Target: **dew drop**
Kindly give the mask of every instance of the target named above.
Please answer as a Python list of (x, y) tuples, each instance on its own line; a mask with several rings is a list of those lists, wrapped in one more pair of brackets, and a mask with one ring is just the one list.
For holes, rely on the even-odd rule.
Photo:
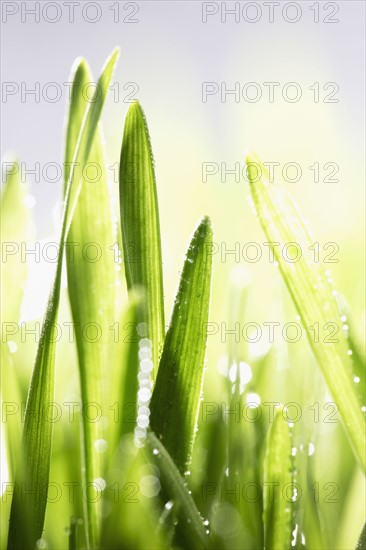
[(108, 446), (108, 442), (104, 439), (99, 439), (94, 442), (94, 447), (96, 451), (96, 452), (101, 453), (105, 452), (107, 450)]
[(152, 341), (150, 339), (146, 338), (142, 338), (139, 343), (139, 345), (140, 349), (144, 348), (148, 348), (151, 349), (152, 347)]
[(146, 359), (150, 360), (152, 355), (151, 353), (151, 349), (146, 347), (141, 347), (138, 354), (139, 356), (140, 361)]
[(142, 337), (146, 337), (148, 333), (148, 328), (147, 323), (139, 323), (137, 327), (137, 330), (138, 334)]
[(145, 496), (149, 498), (156, 496), (159, 492), (161, 488), (160, 482), (158, 478), (154, 476), (150, 475), (142, 478), (140, 484), (140, 492)]
[(147, 403), (149, 400), (151, 396), (151, 392), (150, 389), (146, 388), (141, 388), (138, 392), (138, 397), (139, 403), (141, 400), (141, 403)]
[(8, 341), (8, 345), (10, 353), (16, 353), (18, 349), (16, 342), (12, 341)]
[(169, 501), (165, 504), (165, 508), (166, 510), (170, 510), (173, 506), (174, 502), (173, 504), (173, 501), (169, 500), (171, 501)]
[(139, 414), (138, 418), (137, 419), (137, 423), (138, 427), (143, 428), (147, 428), (149, 424), (149, 419), (147, 416), (141, 415)]
[(138, 411), (139, 415), (141, 414), (143, 416), (150, 416), (150, 411), (149, 407), (145, 406), (141, 406)]
[(151, 360), (147, 359), (143, 359), (140, 363), (140, 369), (142, 372), (147, 373), (151, 372), (153, 369), (153, 364)]
[(248, 393), (246, 396), (246, 403), (249, 404), (249, 403), (254, 405), (255, 407), (259, 407), (261, 403), (261, 399), (259, 395), (256, 393)]
[(314, 454), (315, 450), (315, 445), (311, 442), (309, 442), (308, 449), (308, 456), (312, 456)]

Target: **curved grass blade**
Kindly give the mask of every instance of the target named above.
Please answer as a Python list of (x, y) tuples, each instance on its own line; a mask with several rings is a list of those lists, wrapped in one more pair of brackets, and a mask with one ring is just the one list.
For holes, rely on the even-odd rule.
[(186, 258), (161, 359), (157, 378), (150, 405), (151, 413), (151, 427), (160, 438), (180, 471), (183, 475), (189, 464), (197, 422), (203, 379), (211, 280), (212, 258), (207, 252), (212, 244), (212, 231), (209, 219), (205, 217), (196, 229), (189, 247)]
[[(311, 347), (330, 391), (338, 407), (355, 455), (365, 472), (366, 465), (365, 422), (353, 380), (352, 368), (348, 351), (347, 338), (343, 335), (342, 322), (334, 293), (322, 268), (314, 256), (314, 243), (301, 217), (284, 186), (277, 183), (271, 183), (268, 172), (259, 159), (254, 156), (248, 156), (247, 162), (250, 187), (255, 207), (262, 227), (269, 241), (274, 244), (272, 248), (274, 256), (278, 263), (284, 280), (296, 307), (308, 336)], [(281, 250), (289, 243), (295, 246), (292, 253), (288, 262), (284, 257)], [(335, 327), (338, 331), (336, 338), (329, 338), (329, 331)]]
[[(110, 247), (115, 240), (113, 231), (111, 205), (108, 181), (102, 146), (101, 133), (98, 129), (87, 161), (96, 165), (98, 181), (83, 179), (81, 188), (67, 239), (68, 250), (73, 252), (66, 255), (67, 263), (68, 289), (76, 338), (83, 408), (92, 403), (103, 404), (106, 390), (107, 369), (110, 365), (111, 353), (111, 332), (109, 328), (114, 320), (115, 289), (116, 269)], [(85, 88), (93, 80), (87, 63), (82, 59), (75, 70), (66, 139), (65, 166), (71, 166), (79, 134), (88, 104), (85, 95)], [(104, 460), (105, 455), (99, 452), (95, 444), (104, 438), (102, 422), (90, 422), (86, 415), (83, 415), (84, 482), (92, 487), (94, 480), (103, 478)], [(102, 514), (102, 499), (89, 498), (84, 500), (88, 544), (92, 547), (97, 547), (100, 534)], [(97, 261), (91, 261), (84, 256), (84, 250), (89, 248), (92, 242), (92, 256), (97, 249)], [(94, 333), (90, 338), (85, 336), (85, 330), (87, 326), (95, 327), (96, 337), (100, 334), (98, 341), (94, 341)], [(66, 186), (69, 173), (65, 170)]]
[(162, 261), (158, 205), (153, 157), (148, 129), (145, 117), (139, 103), (135, 100), (129, 109), (125, 123), (120, 165), (120, 208), (125, 270), (128, 288), (134, 289), (142, 288), (145, 296), (139, 320), (142, 325), (141, 335), (150, 339), (152, 343), (152, 357), (155, 378), (165, 334), (163, 290)]
[[(21, 404), (21, 394), (19, 380), (13, 364), (12, 358), (9, 348), (9, 341), (14, 340), (10, 332), (17, 331), (24, 288), (28, 272), (27, 263), (23, 261), (20, 252), (22, 244), (31, 241), (34, 235), (34, 227), (30, 209), (26, 206), (27, 188), (21, 181), (19, 160), (4, 159), (2, 164), (3, 174), (2, 180), (4, 185), (1, 195), (0, 212), (1, 234), (1, 297), (0, 301), (1, 321), (1, 362), (2, 366), (1, 389), (1, 396), (4, 401), (17, 404)], [(13, 479), (17, 454), (19, 454), (19, 445), (21, 433), (21, 422), (17, 415), (7, 415), (6, 420), (6, 447), (10, 479)]]
[(8, 550), (24, 550), (24, 548), (34, 548), (42, 534), (47, 498), (52, 439), (52, 423), (44, 421), (38, 415), (54, 398), (55, 335), (59, 306), (63, 253), (67, 233), (80, 189), (80, 179), (73, 186), (75, 166), (80, 164), (84, 166), (88, 158), (118, 53), (116, 50), (108, 60), (99, 82), (99, 86), (96, 90), (96, 100), (89, 105), (78, 139), (66, 192), (60, 240), (60, 251), (56, 268), (55, 279), (50, 293), (28, 394), (22, 442), (23, 452), (17, 469), (16, 482), (19, 487), (23, 483), (27, 491), (33, 491), (32, 496), (29, 492), (24, 499), (19, 491), (14, 493), (11, 510), (8, 543)]
[(365, 523), (361, 533), (355, 550), (366, 550), (366, 523)]
[(292, 485), (292, 466), (291, 451), (292, 447), (289, 427), (282, 414), (283, 408), (279, 408), (276, 413), (273, 423), (270, 427), (268, 434), (266, 453), (264, 461), (264, 513), (265, 535), (265, 548), (268, 550), (282, 550), (286, 548), (291, 548), (292, 518), (292, 503), (287, 501), (283, 495), (283, 489)]
[(190, 540), (192, 548), (207, 548), (209, 545), (209, 538), (206, 532), (206, 527), (203, 519), (199, 512), (183, 478), (177, 468), (173, 459), (157, 436), (151, 430), (147, 436), (147, 441), (152, 451), (153, 455), (157, 460), (164, 484), (164, 489), (169, 496), (179, 508), (178, 515), (183, 518), (187, 529), (185, 534)]

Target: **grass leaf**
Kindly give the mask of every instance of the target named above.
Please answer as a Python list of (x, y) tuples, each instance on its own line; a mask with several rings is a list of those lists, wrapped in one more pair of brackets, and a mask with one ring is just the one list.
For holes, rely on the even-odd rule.
[(197, 422), (203, 379), (203, 370), (206, 346), (207, 328), (210, 294), (212, 263), (211, 255), (207, 253), (212, 243), (212, 231), (209, 219), (204, 217), (194, 234), (186, 258), (161, 359), (157, 378), (151, 401), (151, 426), (155, 433), (159, 436), (181, 472), (184, 473), (189, 464)]
[[(329, 389), (338, 407), (354, 452), (364, 470), (366, 469), (365, 422), (354, 385), (347, 340), (342, 329), (342, 322), (336, 300), (331, 287), (321, 265), (314, 253), (314, 243), (300, 215), (283, 185), (270, 182), (268, 171), (256, 156), (248, 156), (247, 163), (251, 192), (261, 225), (269, 241), (276, 244), (272, 247), (282, 275), (296, 307), (308, 336), (310, 344)], [(284, 257), (282, 248), (292, 242), (291, 247), (286, 247), (290, 261)], [(328, 336), (332, 330), (338, 330), (335, 337)]]
[(264, 461), (264, 512), (265, 534), (265, 548), (269, 550), (280, 550), (291, 547), (292, 511), (292, 503), (287, 501), (284, 497), (284, 493), (287, 499), (291, 499), (291, 491), (286, 492), (286, 488), (292, 487), (292, 466), (291, 451), (292, 447), (289, 427), (282, 414), (283, 408), (279, 408), (276, 413), (273, 423), (270, 427), (268, 434), (266, 453)]
[[(33, 237), (34, 231), (30, 207), (26, 206), (27, 194), (27, 188), (21, 181), (21, 166), (17, 160), (4, 160), (3, 165), (5, 173), (3, 178), (4, 184), (1, 196), (1, 206), (0, 210), (1, 230), (2, 254), (4, 254), (2, 261), (1, 300), (1, 317), (3, 323), (11, 321), (15, 322), (19, 321), (21, 302), (27, 275), (27, 263), (23, 261), (20, 252), (22, 243), (28, 243)], [(12, 293), (5, 290), (12, 287)]]
[[(94, 174), (83, 180), (67, 239), (68, 248), (67, 261), (68, 289), (76, 338), (83, 407), (87, 407), (89, 403), (96, 403), (101, 405), (104, 401), (103, 397), (108, 389), (106, 385), (111, 356), (111, 332), (109, 328), (114, 319), (116, 266), (110, 248), (115, 241), (113, 230), (111, 204), (100, 131), (98, 129), (87, 162), (95, 164), (97, 181), (94, 181)], [(74, 75), (66, 141), (65, 166), (71, 166), (78, 138), (88, 104), (85, 95), (86, 86), (93, 80), (86, 61), (80, 60)], [(105, 456), (96, 449), (95, 442), (104, 438), (101, 422), (90, 422), (86, 415), (83, 416), (84, 482), (92, 486), (94, 480), (103, 478), (104, 465), (102, 460)], [(102, 499), (89, 498), (84, 500), (88, 544), (92, 547), (97, 547), (100, 534), (102, 511)], [(89, 250), (91, 259), (85, 257), (85, 250)], [(65, 170), (66, 184), (70, 173)], [(91, 327), (89, 334), (85, 336), (85, 329)], [(94, 334), (98, 340), (94, 341)]]
[(209, 540), (203, 520), (187, 487), (185, 482), (177, 468), (173, 459), (157, 436), (152, 432), (148, 432), (147, 441), (155, 458), (157, 459), (159, 467), (164, 484), (164, 489), (169, 496), (179, 507), (178, 516), (183, 517), (185, 525), (187, 525), (187, 530), (186, 534), (190, 541), (193, 548), (207, 548), (209, 544)]
[[(27, 262), (23, 261), (21, 252), (22, 244), (30, 242), (34, 236), (34, 227), (31, 212), (26, 203), (27, 197), (27, 187), (21, 182), (21, 166), (18, 160), (4, 159), (3, 166), (4, 172), (0, 208), (2, 261), (1, 266), (1, 298), (0, 302), (1, 320), (1, 362), (2, 366), (1, 393), (2, 400), (17, 403), (21, 403), (21, 387), (19, 376), (14, 366), (8, 342), (14, 338), (7, 331), (11, 331), (16, 328), (20, 318), (20, 311), (28, 270)], [(13, 415), (8, 415), (5, 427), (6, 433), (8, 466), (13, 480), (16, 459), (19, 449), (18, 441), (20, 441), (21, 427), (20, 419)]]
[(67, 187), (60, 240), (60, 249), (54, 282), (50, 293), (33, 371), (27, 400), (22, 442), (23, 453), (19, 460), (16, 482), (19, 486), (23, 483), (27, 491), (34, 491), (33, 495), (29, 493), (23, 499), (20, 492), (15, 492), (13, 497), (10, 518), (8, 545), (9, 550), (22, 550), (26, 548), (33, 548), (42, 535), (46, 506), (50, 464), (53, 424), (40, 418), (40, 411), (44, 411), (47, 403), (54, 401), (54, 372), (56, 341), (55, 336), (59, 305), (63, 254), (67, 233), (80, 189), (80, 180), (75, 180), (77, 185), (73, 186), (75, 166), (79, 163), (84, 166), (88, 158), (118, 53), (116, 50), (108, 60), (96, 90), (98, 99), (89, 105), (79, 136)]
[(145, 326), (145, 333), (141, 335), (149, 338), (152, 342), (152, 360), (156, 377), (160, 354), (163, 345), (165, 332), (163, 293), (162, 258), (161, 251), (159, 215), (153, 157), (148, 129), (145, 117), (139, 103), (135, 100), (129, 109), (125, 123), (120, 164), (120, 207), (123, 243), (124, 259), (126, 277), (129, 290), (142, 287), (145, 297), (141, 310), (140, 322)]

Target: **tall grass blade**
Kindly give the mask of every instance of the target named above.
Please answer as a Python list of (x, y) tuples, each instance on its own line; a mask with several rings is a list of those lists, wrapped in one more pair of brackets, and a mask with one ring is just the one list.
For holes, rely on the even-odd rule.
[(292, 497), (286, 493), (286, 488), (292, 487), (292, 470), (291, 447), (292, 449), (289, 427), (282, 414), (284, 408), (280, 408), (276, 413), (273, 423), (270, 427), (268, 434), (266, 453), (264, 461), (264, 513), (265, 535), (265, 546), (266, 550), (282, 550), (286, 548), (291, 548), (292, 508), (292, 503), (287, 501)]
[[(365, 422), (353, 380), (352, 367), (348, 350), (347, 339), (342, 330), (343, 325), (333, 290), (314, 251), (314, 243), (296, 207), (282, 184), (270, 182), (268, 171), (256, 156), (248, 156), (247, 162), (250, 187), (255, 207), (262, 227), (268, 239), (273, 245), (273, 254), (278, 263), (282, 275), (296, 307), (308, 336), (309, 341), (329, 389), (337, 405), (354, 452), (362, 468), (366, 470)], [(286, 260), (282, 252), (285, 245), (288, 253)], [(288, 242), (293, 244), (288, 247)]]
[(120, 164), (120, 207), (123, 243), (124, 260), (127, 283), (129, 289), (142, 287), (145, 297), (140, 316), (141, 335), (150, 339), (152, 343), (152, 357), (155, 378), (157, 372), (161, 350), (163, 345), (165, 332), (164, 315), (162, 263), (158, 205), (153, 156), (148, 129), (145, 117), (139, 103), (135, 100), (128, 111), (125, 123)]
[[(97, 129), (88, 159), (90, 166), (94, 163), (96, 175), (89, 173), (89, 179), (83, 179), (81, 188), (67, 239), (70, 253), (66, 255), (69, 296), (75, 330), (81, 386), (82, 403), (86, 410), (90, 403), (102, 405), (107, 389), (108, 372), (111, 356), (111, 332), (109, 328), (114, 320), (116, 266), (110, 248), (115, 241), (113, 232), (111, 204), (100, 131)], [(88, 104), (85, 94), (86, 86), (93, 80), (86, 61), (82, 60), (78, 64), (74, 76), (66, 139), (65, 166), (71, 166), (77, 141)], [(92, 422), (83, 414), (84, 481), (90, 488), (95, 480), (103, 478), (104, 460), (105, 454), (98, 452), (97, 442), (104, 439), (102, 422)], [(89, 498), (84, 500), (88, 543), (92, 547), (96, 547), (99, 541), (102, 513), (102, 499)], [(69, 171), (65, 171), (65, 186), (69, 176)], [(85, 250), (89, 250), (90, 258), (85, 256)], [(89, 326), (89, 335), (84, 331)]]
[(33, 223), (30, 209), (26, 206), (27, 196), (27, 188), (21, 181), (21, 169), (19, 161), (4, 160), (2, 164), (3, 173), (3, 189), (1, 195), (0, 217), (1, 223), (2, 259), (1, 280), (1, 300), (0, 305), (2, 322), (18, 322), (20, 314), (20, 309), (27, 273), (27, 263), (23, 261), (20, 252), (22, 243), (28, 242), (34, 235)]
[(99, 86), (96, 91), (95, 101), (90, 103), (79, 135), (67, 187), (62, 223), (58, 260), (54, 282), (50, 293), (33, 371), (27, 400), (22, 442), (23, 451), (16, 476), (16, 483), (28, 490), (25, 499), (19, 491), (14, 493), (11, 510), (8, 543), (8, 550), (22, 550), (35, 547), (42, 534), (47, 498), (52, 439), (52, 422), (42, 421), (41, 415), (48, 403), (54, 402), (54, 372), (56, 341), (55, 336), (59, 305), (63, 254), (67, 233), (80, 189), (81, 182), (77, 178), (75, 186), (71, 184), (74, 180), (75, 166), (79, 165), (84, 166), (87, 161), (118, 53), (116, 50), (108, 60), (104, 70), (98, 82)]
[(152, 432), (148, 432), (147, 441), (150, 447), (154, 457), (157, 461), (160, 470), (164, 485), (164, 489), (169, 496), (179, 508), (178, 516), (182, 519), (187, 527), (186, 535), (190, 541), (192, 548), (207, 548), (209, 544), (209, 537), (207, 536), (206, 529), (203, 518), (199, 512), (183, 478), (177, 468), (175, 462), (157, 436)]
[[(20, 405), (21, 400), (20, 386), (18, 377), (14, 367), (8, 343), (13, 339), (11, 333), (17, 333), (21, 306), (28, 269), (27, 263), (23, 259), (21, 253), (22, 243), (27, 243), (33, 239), (34, 233), (34, 227), (30, 209), (27, 206), (27, 189), (21, 180), (21, 169), (19, 161), (15, 160), (4, 159), (2, 166), (3, 172), (3, 189), (1, 195), (0, 212), (1, 234), (1, 283), (0, 287), (1, 297), (0, 301), (1, 323), (1, 362), (2, 366), (1, 391), (2, 400)], [(6, 434), (8, 466), (10, 471), (11, 479), (13, 479), (16, 459), (21, 432), (21, 422), (17, 415), (6, 415)]]
[(183, 475), (189, 465), (196, 427), (202, 388), (210, 295), (212, 260), (211, 255), (207, 253), (212, 243), (212, 231), (210, 221), (206, 216), (199, 225), (194, 234), (188, 250), (161, 359), (157, 378), (151, 401), (151, 427), (160, 438), (180, 471)]

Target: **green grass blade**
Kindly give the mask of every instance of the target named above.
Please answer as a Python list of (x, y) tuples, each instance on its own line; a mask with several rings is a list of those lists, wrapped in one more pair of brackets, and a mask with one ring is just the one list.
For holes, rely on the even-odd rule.
[(184, 265), (179, 288), (175, 302), (169, 328), (167, 333), (156, 382), (150, 405), (151, 411), (151, 426), (155, 433), (159, 436), (181, 472), (184, 473), (189, 464), (197, 422), (203, 379), (204, 362), (206, 346), (206, 331), (209, 307), (212, 265), (211, 256), (207, 252), (212, 242), (212, 231), (209, 219), (205, 217), (196, 230), (189, 247)]
[(356, 550), (366, 550), (366, 523), (365, 523), (361, 533), (359, 539), (357, 543)]
[(185, 535), (189, 538), (193, 548), (207, 548), (209, 544), (209, 539), (206, 533), (207, 529), (183, 478), (177, 468), (173, 459), (157, 436), (152, 432), (148, 432), (147, 441), (158, 464), (164, 484), (164, 489), (168, 495), (179, 508), (178, 514), (187, 527)]
[[(1, 363), (2, 367), (1, 390), (2, 400), (19, 404), (21, 402), (19, 378), (13, 364), (13, 359), (9, 349), (8, 342), (13, 339), (4, 330), (8, 323), (14, 324), (19, 322), (21, 304), (28, 272), (27, 263), (23, 261), (20, 252), (22, 244), (32, 241), (34, 234), (34, 227), (30, 209), (26, 206), (27, 188), (21, 181), (21, 172), (20, 163), (16, 160), (4, 160), (3, 166), (7, 166), (6, 174), (3, 180), (3, 187), (0, 206), (1, 240), (2, 257), (1, 262), (0, 310), (1, 320)], [(10, 479), (13, 479), (16, 459), (19, 449), (21, 430), (21, 421), (14, 415), (10, 415), (6, 421), (6, 433), (8, 466), (10, 471)]]
[[(113, 230), (111, 204), (100, 131), (98, 129), (87, 161), (98, 166), (99, 180), (83, 180), (67, 239), (71, 253), (67, 254), (68, 289), (77, 345), (82, 401), (84, 408), (90, 403), (104, 404), (103, 397), (108, 390), (106, 384), (111, 357), (111, 332), (108, 328), (113, 324), (114, 316), (116, 268), (110, 248), (115, 241)], [(78, 138), (88, 104), (85, 95), (85, 89), (92, 77), (86, 62), (82, 60), (78, 64), (74, 76), (66, 139), (65, 166), (71, 166)], [(94, 480), (103, 478), (105, 455), (99, 452), (95, 445), (96, 441), (104, 439), (102, 422), (91, 422), (83, 415), (84, 482), (92, 486)], [(100, 534), (102, 514), (102, 499), (89, 498), (84, 500), (86, 521), (87, 541), (91, 547), (97, 547)], [(98, 327), (101, 336), (97, 342), (90, 338), (85, 338), (84, 329), (91, 323)], [(92, 247), (92, 255), (97, 254), (98, 261), (91, 261), (84, 258), (84, 250), (88, 248), (91, 242), (99, 248)], [(66, 186), (69, 175), (66, 171)], [(73, 243), (78, 243), (77, 247), (73, 247)]]
[[(314, 252), (311, 248), (314, 243), (308, 232), (300, 215), (283, 185), (276, 183), (270, 183), (268, 172), (257, 157), (249, 156), (247, 162), (251, 192), (261, 225), (269, 241), (280, 245), (273, 247), (274, 256), (278, 263), (281, 273), (300, 316), (311, 346), (333, 398), (337, 404), (354, 452), (362, 468), (366, 470), (365, 422), (353, 380), (352, 367), (348, 353), (347, 338), (343, 335), (342, 322), (334, 294), (320, 263), (315, 262)], [(283, 257), (282, 250), (289, 243), (296, 243), (300, 248), (302, 255), (298, 261), (290, 262)], [(333, 338), (334, 342), (329, 341), (329, 331), (336, 324), (339, 328), (337, 338)], [(314, 326), (319, 330), (319, 335), (314, 337)], [(258, 178), (258, 166), (262, 176)]]
[[(19, 161), (6, 161), (7, 171), (1, 196), (0, 210), (2, 254), (7, 253), (2, 259), (1, 274), (1, 313), (2, 323), (10, 321), (18, 322), (20, 314), (20, 307), (27, 275), (27, 263), (21, 260), (20, 248), (21, 244), (32, 239), (34, 231), (30, 208), (26, 206), (27, 188), (21, 181), (21, 170)], [(11, 288), (12, 292), (7, 291)]]
[[(54, 282), (50, 293), (28, 394), (22, 440), (23, 450), (22, 457), (20, 457), (16, 480), (19, 487), (23, 482), (27, 491), (34, 491), (33, 496), (28, 493), (27, 498), (23, 498), (20, 492), (15, 492), (12, 502), (10, 518), (8, 545), (9, 550), (24, 550), (24, 548), (33, 548), (42, 535), (47, 498), (51, 451), (53, 423), (43, 421), (39, 416), (39, 411), (43, 411), (49, 402), (54, 402), (55, 330), (58, 317), (63, 254), (68, 227), (71, 223), (72, 213), (75, 207), (80, 188), (80, 181), (76, 179), (76, 185), (72, 186), (74, 171), (72, 167), (66, 193), (60, 241), (60, 249)], [(116, 60), (118, 52), (114, 52), (108, 61), (99, 81), (98, 99), (89, 105), (79, 137), (74, 157), (74, 166), (79, 162), (83, 167), (87, 161)], [(73, 202), (70, 207), (71, 197)]]
[(152, 340), (152, 357), (155, 378), (165, 334), (163, 290), (162, 261), (158, 205), (153, 157), (148, 129), (145, 117), (139, 103), (135, 101), (130, 107), (126, 119), (121, 153), (120, 170), (120, 205), (125, 271), (129, 290), (134, 288), (143, 287), (145, 298), (141, 311), (140, 322), (146, 325), (145, 336)]
[(289, 427), (282, 414), (283, 409), (281, 407), (276, 413), (273, 423), (270, 427), (268, 434), (266, 453), (264, 461), (264, 513), (265, 535), (265, 548), (268, 550), (282, 550), (291, 547), (292, 517), (292, 503), (287, 501), (283, 495), (285, 494), (287, 498), (291, 498), (291, 490), (286, 492), (286, 488), (292, 487), (292, 466), (291, 451), (292, 447)]

